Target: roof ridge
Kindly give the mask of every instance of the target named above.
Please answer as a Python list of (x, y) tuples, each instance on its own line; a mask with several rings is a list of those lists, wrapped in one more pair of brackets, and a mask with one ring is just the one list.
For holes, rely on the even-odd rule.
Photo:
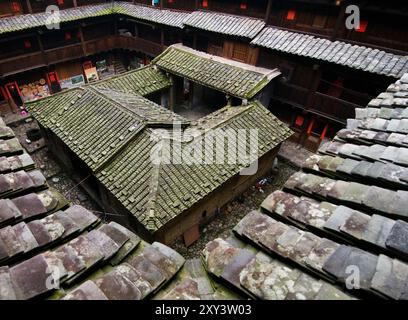
[(88, 89), (92, 92), (97, 94), (103, 99), (104, 99), (113, 104), (120, 109), (134, 118), (146, 124), (146, 120), (135, 113), (131, 111), (118, 102), (106, 95), (107, 94), (102, 91), (104, 90), (108, 91), (109, 90), (119, 92), (124, 94), (125, 95), (133, 95), (138, 97), (142, 97), (140, 95), (134, 94), (126, 93), (116, 89), (108, 89), (104, 88), (104, 89), (97, 88), (91, 85), (90, 86), (86, 88)]

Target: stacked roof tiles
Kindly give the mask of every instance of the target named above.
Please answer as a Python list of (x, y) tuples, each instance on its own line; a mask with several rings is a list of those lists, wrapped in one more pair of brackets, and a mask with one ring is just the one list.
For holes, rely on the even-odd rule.
[(255, 45), (287, 53), (315, 59), (337, 64), (368, 72), (399, 78), (408, 71), (408, 60), (406, 56), (395, 55), (381, 50), (369, 48), (362, 46), (339, 41), (333, 41), (309, 35), (283, 30), (273, 27), (266, 27), (250, 42)]
[[(105, 165), (117, 151), (130, 142), (144, 127), (146, 123), (168, 123), (172, 124), (173, 120), (185, 122), (183, 118), (152, 102), (139, 95), (121, 92), (113, 89), (123, 83), (128, 84), (128, 91), (140, 89), (136, 93), (148, 94), (167, 87), (169, 82), (159, 73), (148, 68), (143, 68), (135, 72), (122, 75), (102, 82), (95, 86), (90, 86), (69, 90), (41, 100), (29, 106), (30, 112), (34, 115), (44, 128), (51, 130), (66, 144), (94, 171)], [(155, 87), (147, 89), (145, 85), (155, 81)]]
[[(289, 178), (282, 191), (276, 191), (266, 198), (259, 211), (251, 212), (234, 228), (234, 232), (244, 244), (248, 242), (263, 252), (302, 270), (295, 272), (286, 266), (285, 272), (278, 272), (278, 267), (271, 267), (271, 257), (260, 261), (269, 263), (268, 267), (257, 262), (253, 252), (242, 252), (237, 249), (236, 240), (229, 243), (218, 240), (207, 245), (204, 255), (209, 271), (230, 283), (243, 292), (262, 298), (269, 297), (285, 299), (297, 298), (308, 299), (319, 297), (319, 288), (326, 285), (325, 280), (354, 295), (379, 297), (389, 299), (408, 300), (408, 195), (404, 178), (406, 164), (400, 160), (406, 158), (394, 144), (399, 140), (400, 148), (404, 148), (404, 140), (408, 134), (399, 126), (397, 139), (389, 139), (398, 126), (389, 125), (393, 120), (402, 121), (408, 95), (408, 75), (405, 75), (370, 103), (366, 109), (357, 111), (357, 119), (349, 121), (350, 127), (339, 132), (334, 141), (322, 146), (318, 153), (306, 160), (302, 172), (297, 172)], [(378, 119), (389, 121), (381, 126), (366, 126)], [(358, 275), (357, 287), (349, 278), (357, 269)], [(306, 282), (301, 272), (313, 277)], [(279, 279), (278, 286), (268, 285), (275, 280)], [(376, 152), (369, 149), (377, 146)], [(320, 282), (320, 287), (316, 282), (316, 277)], [(329, 298), (326, 290), (325, 297)]]
[(179, 28), (183, 28), (183, 22), (189, 14), (170, 10), (161, 10), (149, 7), (133, 4), (126, 2), (114, 1), (109, 3), (99, 4), (95, 4), (73, 8), (65, 9), (53, 14), (48, 12), (9, 17), (0, 19), (0, 34), (3, 34), (33, 28), (46, 26), (55, 23), (62, 23), (101, 16), (116, 14), (121, 14), (129, 17)]
[(126, 73), (114, 76), (97, 82), (93, 84), (93, 87), (100, 89), (109, 89), (120, 90), (126, 92), (132, 93), (136, 93), (142, 96), (147, 96), (171, 86), (171, 81), (161, 71), (156, 69), (151, 66), (147, 66), (134, 71), (130, 71)]
[[(181, 142), (179, 151), (174, 147), (177, 136), (173, 140), (171, 131), (169, 135), (171, 142), (168, 146), (171, 150), (167, 153), (180, 152), (180, 164), (166, 163), (153, 164), (150, 158), (155, 142), (155, 137), (162, 141), (166, 136), (157, 136), (155, 132), (149, 130), (142, 133), (117, 157), (100, 172), (96, 176), (122, 203), (132, 214), (151, 231), (155, 231), (198, 201), (215, 190), (245, 167), (243, 163), (231, 164), (226, 163), (220, 164), (206, 164), (199, 158), (197, 163), (188, 163), (186, 159), (182, 159), (182, 154), (186, 154), (185, 150), (194, 150), (195, 146), (202, 145), (207, 137), (205, 133), (210, 130), (220, 137), (228, 129), (239, 130), (264, 128), (259, 133), (258, 158), (278, 145), (290, 136), (291, 132), (264, 107), (259, 102), (254, 102), (248, 106), (244, 107), (226, 107), (193, 123), (190, 128), (199, 130), (201, 134), (193, 139), (186, 138)], [(133, 167), (138, 169), (133, 171), (128, 169)], [(248, 142), (251, 137), (247, 136)]]
[(195, 11), (190, 14), (184, 22), (186, 26), (208, 31), (228, 35), (252, 39), (265, 27), (265, 23), (262, 19), (258, 19), (247, 17), (204, 11)]
[(121, 2), (117, 1), (113, 3), (114, 9), (115, 14), (123, 14), (136, 19), (152, 22), (173, 27), (182, 28), (184, 27), (184, 21), (189, 17), (189, 13), (185, 12), (165, 9), (152, 8), (150, 7), (134, 4), (127, 2)]
[(251, 99), (265, 87), (272, 79), (281, 74), (276, 69), (272, 70), (254, 67), (246, 64), (237, 63), (230, 60), (217, 57), (177, 44), (170, 47), (163, 53), (154, 59), (152, 63), (162, 69), (169, 72), (183, 77), (203, 85), (226, 93), (239, 98)]

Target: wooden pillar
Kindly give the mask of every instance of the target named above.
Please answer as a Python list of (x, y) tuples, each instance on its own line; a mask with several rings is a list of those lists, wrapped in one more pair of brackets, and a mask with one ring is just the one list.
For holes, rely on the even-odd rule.
[(44, 64), (48, 66), (48, 60), (47, 60), (43, 44), (41, 40), (41, 38), (39, 34), (36, 35), (37, 40), (42, 56), (42, 57)]
[[(311, 108), (313, 104), (316, 91), (317, 91), (320, 81), (321, 76), (321, 72), (320, 65), (315, 64), (313, 67), (313, 75), (312, 80), (308, 89), (308, 93), (305, 104), (304, 109), (307, 110)], [(302, 145), (304, 145), (306, 141), (313, 126), (314, 122), (313, 118), (309, 118), (309, 122), (307, 124), (307, 131), (305, 131), (301, 132), (298, 143)]]
[(346, 2), (344, 0), (341, 5), (339, 13), (336, 21), (335, 26), (332, 32), (332, 34), (330, 38), (330, 40), (335, 41), (336, 39), (340, 34), (340, 30), (344, 27), (343, 24), (345, 21)]
[(26, 0), (26, 4), (28, 9), (28, 11), (31, 15), (33, 13), (31, 4), (30, 0)]
[(159, 0), (160, 2), (160, 9), (162, 10), (164, 7), (164, 0)]
[(136, 23), (134, 25), (134, 35), (137, 39), (139, 36), (139, 29)]
[[(84, 56), (88, 55), (87, 54), (86, 46), (83, 34), (82, 24), (81, 26), (80, 24), (79, 28), (79, 32), (82, 48)], [(84, 27), (84, 24), (83, 25)]]
[(198, 34), (194, 33), (193, 38), (193, 49), (197, 49), (197, 35)]
[(195, 10), (198, 10), (199, 8), (199, 0), (195, 0)]
[(161, 29), (161, 50), (164, 51), (164, 30), (162, 26)]
[(169, 109), (173, 111), (174, 110), (175, 100), (175, 92), (176, 88), (175, 84), (174, 77), (173, 75), (169, 75), (170, 80), (172, 84), (169, 89)]
[(316, 64), (313, 67), (313, 75), (312, 80), (308, 89), (307, 100), (306, 98), (305, 106), (304, 106), (306, 110), (310, 108), (312, 106), (314, 97), (315, 94), (319, 85), (321, 76), (321, 72), (320, 65)]
[(116, 16), (114, 19), (114, 35), (118, 35), (118, 24)]
[(268, 0), (267, 7), (264, 20), (266, 24), (268, 22), (270, 14), (272, 10), (273, 0)]

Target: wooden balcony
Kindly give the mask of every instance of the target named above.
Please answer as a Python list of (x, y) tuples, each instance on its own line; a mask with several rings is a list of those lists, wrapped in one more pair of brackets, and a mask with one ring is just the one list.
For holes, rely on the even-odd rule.
[(297, 107), (302, 108), (306, 105), (308, 92), (306, 88), (299, 86), (286, 82), (277, 82), (274, 91), (274, 98), (279, 101), (293, 105)]
[(31, 69), (41, 67), (47, 65), (41, 52), (36, 52), (34, 53), (28, 54), (15, 57), (8, 58), (6, 59), (0, 60), (0, 75), (5, 75), (13, 73), (22, 72)]
[(7, 75), (22, 72), (51, 64), (67, 61), (98, 53), (115, 49), (124, 49), (141, 52), (152, 56), (156, 56), (162, 52), (165, 47), (160, 44), (140, 38), (118, 35), (112, 35), (102, 38), (95, 39), (84, 42), (84, 46), (80, 43), (53, 49), (45, 50), (44, 53), (38, 52), (13, 57), (2, 60), (0, 60), (0, 75), (6, 76)]
[[(355, 114), (354, 108), (363, 108), (370, 99), (368, 96), (366, 101), (361, 101), (361, 103), (350, 102), (350, 100), (356, 101), (356, 98), (351, 99), (349, 96), (347, 100), (338, 98), (318, 92), (312, 94), (309, 110), (342, 123), (344, 123), (347, 118), (354, 118)], [(278, 82), (274, 89), (274, 99), (294, 106), (299, 108), (306, 109), (309, 93), (308, 89), (292, 84), (284, 82)]]
[(322, 93), (316, 92), (313, 96), (312, 104), (310, 109), (328, 117), (337, 120), (341, 122), (345, 122), (349, 118), (355, 118), (355, 108), (363, 108), (364, 106), (334, 97), (327, 95)]

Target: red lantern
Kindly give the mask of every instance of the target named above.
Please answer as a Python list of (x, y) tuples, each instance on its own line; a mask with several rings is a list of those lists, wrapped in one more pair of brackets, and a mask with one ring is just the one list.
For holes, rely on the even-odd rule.
[(302, 116), (298, 115), (296, 118), (295, 122), (296, 126), (300, 127), (302, 126), (304, 122), (304, 118)]
[(289, 10), (287, 14), (287, 20), (294, 20), (296, 16), (296, 11), (294, 10)]
[(31, 48), (31, 44), (30, 40), (25, 40), (24, 43), (24, 48), (29, 49), (27, 48)]
[(241, 2), (240, 5), (240, 9), (242, 10), (246, 10), (247, 8), (247, 2)]
[(57, 4), (60, 6), (64, 5), (64, 0), (57, 0)]
[(202, 7), (204, 8), (208, 8), (208, 0), (202, 0)]
[(21, 8), (19, 3), (14, 1), (14, 2), (11, 3), (11, 7), (13, 12), (18, 13), (21, 11)]
[(65, 41), (68, 41), (72, 39), (72, 35), (71, 32), (66, 32), (65, 35)]

